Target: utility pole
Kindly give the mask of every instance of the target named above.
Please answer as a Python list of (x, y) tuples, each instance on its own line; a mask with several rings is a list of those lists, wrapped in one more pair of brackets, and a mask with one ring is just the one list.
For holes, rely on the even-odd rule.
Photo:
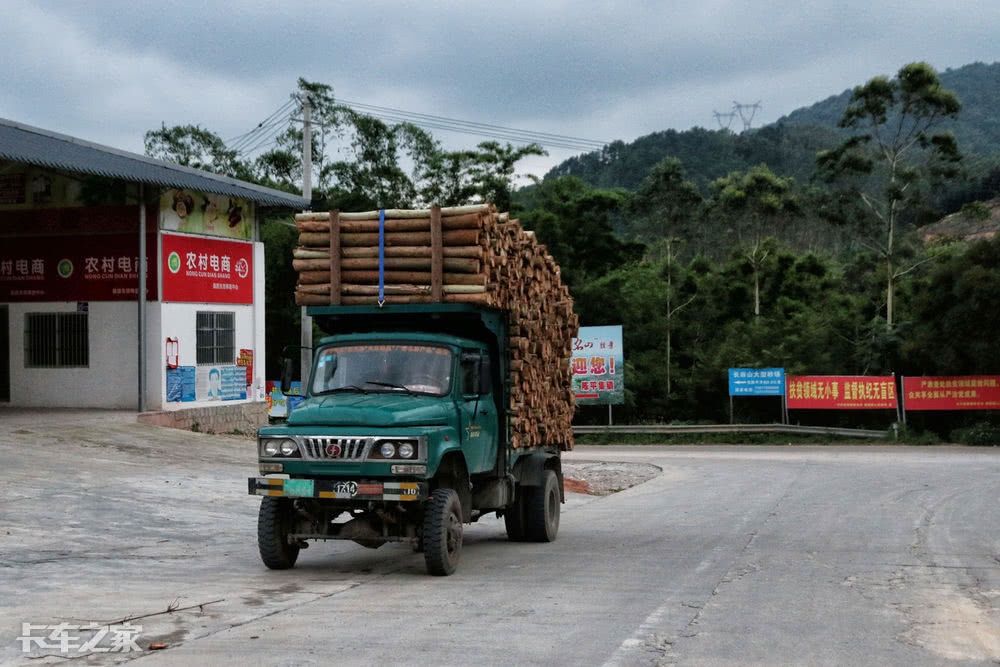
[[(311, 105), (308, 96), (303, 96), (302, 101), (303, 126), (302, 181), (302, 196), (311, 203), (312, 191), (311, 179), (312, 173), (312, 149)], [(300, 352), (300, 361), (302, 388), (304, 394), (312, 361), (313, 326), (312, 318), (307, 315), (307, 308), (303, 305), (301, 309)]]

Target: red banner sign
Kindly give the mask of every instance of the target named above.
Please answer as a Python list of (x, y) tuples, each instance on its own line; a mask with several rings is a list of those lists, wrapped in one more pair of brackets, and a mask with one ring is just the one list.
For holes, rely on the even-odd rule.
[[(138, 292), (138, 239), (135, 233), (89, 234), (73, 233), (45, 237), (19, 236), (4, 238), (0, 242), (0, 302), (91, 301), (121, 301), (136, 300)], [(147, 299), (156, 300), (156, 284), (155, 233), (147, 235)]]
[(787, 376), (786, 381), (786, 399), (788, 409), (896, 409), (897, 401), (895, 381), (892, 376)]
[(253, 245), (249, 243), (170, 234), (162, 234), (163, 300), (177, 302), (247, 304), (253, 304)]
[(904, 406), (907, 411), (993, 410), (1000, 409), (1000, 376), (938, 376), (934, 377), (903, 377)]

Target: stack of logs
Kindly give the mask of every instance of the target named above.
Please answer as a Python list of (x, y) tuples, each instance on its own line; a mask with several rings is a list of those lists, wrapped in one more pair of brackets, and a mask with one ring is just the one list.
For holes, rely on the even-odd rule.
[[(559, 268), (544, 246), (505, 213), (501, 214), (489, 205), (421, 210), (385, 210), (382, 232), (383, 279), (382, 296), (385, 304), (440, 303), (469, 303), (508, 311), (511, 360), (511, 440), (514, 447), (556, 446), (572, 449), (573, 398), (569, 358), (578, 323), (568, 289), (561, 281)], [(299, 273), (295, 302), (300, 305), (376, 305), (379, 300), (379, 212), (349, 213), (298, 213), (299, 247), (294, 250), (293, 268)]]

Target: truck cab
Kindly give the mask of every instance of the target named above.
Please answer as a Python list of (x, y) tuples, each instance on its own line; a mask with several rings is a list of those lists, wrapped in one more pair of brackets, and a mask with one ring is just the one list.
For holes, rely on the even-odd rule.
[(509, 446), (507, 422), (508, 378), (505, 317), (502, 312), (461, 305), (438, 304), (421, 306), (351, 307), (313, 307), (309, 314), (330, 334), (315, 345), (311, 374), (303, 384), (305, 398), (284, 423), (261, 428), (258, 433), (259, 477), (249, 478), (249, 493), (262, 496), (258, 525), (258, 544), (264, 564), (275, 569), (293, 567), (299, 552), (310, 540), (349, 539), (374, 549), (388, 542), (408, 542), (424, 554), (429, 573), (452, 574), (460, 557), (464, 525), (492, 512), (503, 517), (511, 540), (552, 541), (557, 535), (563, 487), (558, 447), (515, 450)]

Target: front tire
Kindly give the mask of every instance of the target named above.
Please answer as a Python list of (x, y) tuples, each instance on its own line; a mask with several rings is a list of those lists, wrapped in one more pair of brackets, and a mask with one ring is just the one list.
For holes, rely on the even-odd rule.
[(555, 540), (557, 535), (560, 521), (560, 514), (561, 494), (556, 473), (550, 469), (545, 469), (543, 477), (543, 484), (538, 487), (529, 487), (525, 499), (525, 532), (528, 540), (536, 542), (551, 542)]
[(460, 558), (463, 538), (462, 507), (458, 494), (450, 488), (440, 488), (433, 491), (425, 509), (423, 532), (423, 540), (425, 563), (429, 574), (437, 576), (446, 576), (452, 574), (456, 569)]
[(298, 545), (290, 544), (287, 539), (294, 522), (294, 507), (292, 501), (285, 497), (262, 497), (258, 519), (258, 546), (262, 562), (270, 569), (280, 570), (289, 569), (295, 565), (300, 549)]

